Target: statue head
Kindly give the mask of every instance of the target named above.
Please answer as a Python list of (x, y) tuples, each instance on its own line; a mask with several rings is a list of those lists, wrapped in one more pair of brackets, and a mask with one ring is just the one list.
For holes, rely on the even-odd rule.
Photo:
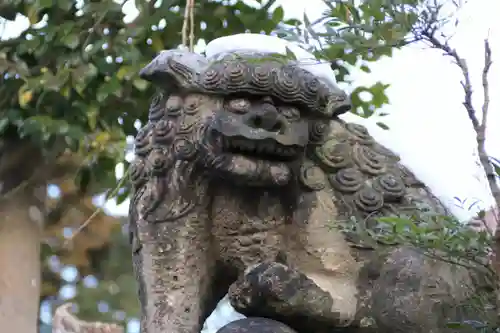
[[(167, 154), (173, 155), (175, 161), (190, 160), (199, 168), (210, 171), (214, 175), (245, 185), (256, 186), (285, 186), (296, 176), (303, 161), (307, 147), (318, 143), (328, 131), (330, 120), (351, 109), (347, 95), (336, 86), (335, 82), (314, 74), (300, 60), (290, 59), (286, 54), (255, 49), (211, 51), (209, 43), (210, 56), (206, 57), (188, 51), (176, 50), (163, 51), (141, 71), (140, 76), (161, 88), (161, 94), (154, 99), (149, 116), (153, 130), (146, 128), (144, 136), (139, 133), (136, 145), (137, 153), (141, 155), (142, 141), (154, 141), (147, 149), (160, 149), (159, 154), (165, 155), (166, 146), (172, 148)], [(285, 42), (274, 37), (258, 35), (260, 39)], [(246, 34), (239, 38), (252, 38), (252, 34)], [(152, 139), (145, 140), (146, 135), (152, 132)], [(215, 40), (214, 44), (221, 44), (221, 40)], [(155, 165), (154, 154), (151, 163)]]

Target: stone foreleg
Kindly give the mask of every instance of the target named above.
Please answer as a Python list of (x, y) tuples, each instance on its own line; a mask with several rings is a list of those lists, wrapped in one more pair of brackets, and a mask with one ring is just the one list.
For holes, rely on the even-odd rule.
[(206, 304), (210, 303), (210, 287), (213, 275), (213, 257), (210, 252), (210, 237), (204, 216), (197, 213), (192, 213), (173, 221), (151, 223), (141, 219), (137, 219), (136, 229), (133, 233), (133, 259), (134, 269), (139, 286), (139, 297), (142, 310), (141, 333), (199, 333), (208, 311)]

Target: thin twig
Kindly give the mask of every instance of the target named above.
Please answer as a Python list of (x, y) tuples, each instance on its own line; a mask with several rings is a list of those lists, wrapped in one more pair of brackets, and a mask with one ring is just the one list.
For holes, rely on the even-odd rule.
[(194, 43), (195, 37), (194, 32), (195, 28), (194, 19), (194, 0), (188, 0), (189, 2), (189, 8), (190, 24), (190, 28), (189, 45), (189, 49), (192, 53), (194, 50)]
[(472, 93), (473, 93), (468, 66), (466, 60), (461, 58), (456, 50), (451, 48), (448, 43), (441, 43), (432, 33), (423, 32), (422, 35), (434, 48), (442, 50), (445, 54), (453, 58), (458, 66), (462, 72), (463, 77), (463, 81), (461, 83), (464, 93), (464, 100), (463, 104), (466, 110), (473, 127), (476, 132), (479, 130), (480, 124), (477, 118), (472, 102)]
[(189, 0), (186, 0), (186, 2), (184, 14), (183, 24), (181, 32), (182, 32), (182, 36), (181, 41), (184, 46), (187, 46), (188, 40), (188, 31), (189, 11)]
[[(194, 43), (195, 37), (194, 32), (195, 28), (194, 19), (194, 0), (186, 0), (182, 30), (182, 44), (190, 49), (189, 51), (193, 52), (194, 48)], [(188, 34), (188, 29), (189, 31), (189, 37)]]
[[(492, 211), (495, 216), (496, 223), (493, 247), (494, 263), (496, 272), (500, 275), (500, 229), (499, 216), (495, 213), (500, 207), (500, 189), (496, 180), (496, 176), (489, 158), (486, 151), (485, 145), (489, 106), (490, 101), (488, 76), (492, 63), (492, 52), (487, 38), (484, 42), (484, 64), (482, 72), (483, 100), (481, 122), (479, 122), (474, 108), (472, 102), (472, 95), (473, 91), (468, 67), (466, 61), (459, 56), (457, 51), (451, 48), (447, 42), (442, 43), (434, 35), (435, 31), (424, 31), (422, 34), (423, 39), (430, 43), (433, 47), (442, 50), (448, 56), (452, 57), (462, 72), (463, 76), (463, 81), (461, 81), (464, 93), (464, 101), (463, 103), (476, 134), (477, 147), (479, 159), (486, 176), (491, 193), (494, 198), (496, 207), (492, 207)], [(497, 303), (500, 307), (500, 293), (497, 294)]]
[[(448, 43), (443, 43), (438, 40), (432, 32), (423, 32), (421, 36), (430, 43), (435, 48), (442, 50), (448, 56), (452, 57), (462, 72), (463, 78), (462, 85), (464, 93), (464, 100), (463, 104), (467, 112), (469, 118), (476, 133), (477, 148), (480, 161), (486, 175), (490, 189), (495, 200), (497, 207), (500, 207), (500, 190), (496, 181), (495, 174), (485, 148), (487, 120), (490, 98), (489, 93), (488, 76), (492, 63), (492, 52), (487, 38), (484, 43), (484, 65), (482, 75), (482, 80), (484, 99), (482, 109), (482, 118), (480, 123), (477, 117), (476, 112), (472, 103), (472, 97), (473, 91), (468, 67), (465, 59), (461, 58), (456, 50), (450, 47)], [(496, 228), (500, 228), (499, 223)]]
[[(83, 230), (91, 223), (96, 216), (104, 211), (103, 207), (104, 205), (103, 203), (103, 206), (95, 210), (88, 219), (84, 221), (72, 235), (64, 242), (63, 247), (67, 247), (72, 240)], [(128, 177), (129, 172), (129, 168), (124, 174), (117, 185), (110, 194), (108, 198), (112, 198), (116, 196)]]
[(87, 60), (87, 54), (85, 50), (90, 43), (92, 38), (94, 35), (95, 31), (100, 24), (101, 24), (108, 13), (110, 11), (106, 10), (98, 17), (98, 18), (94, 24), (89, 30), (89, 32), (81, 47), (82, 57)]
[[(488, 39), (485, 39), (484, 44), (484, 65), (482, 73), (483, 96), (482, 115), (482, 120), (477, 140), (478, 140), (478, 150), (480, 150), (479, 156), (480, 160), (484, 167), (489, 186), (496, 203), (497, 207), (500, 207), (500, 189), (497, 183), (495, 173), (490, 160), (485, 150), (485, 146), (487, 123), (490, 100), (488, 76), (492, 63), (492, 51)], [(500, 226), (497, 222), (497, 230)]]

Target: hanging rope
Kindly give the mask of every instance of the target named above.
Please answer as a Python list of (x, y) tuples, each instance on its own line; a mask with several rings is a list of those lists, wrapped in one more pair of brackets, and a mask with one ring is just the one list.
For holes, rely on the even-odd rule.
[[(190, 52), (194, 52), (194, 38), (195, 40), (194, 31), (194, 0), (186, 0), (186, 4), (185, 8), (183, 25), (182, 30), (182, 44), (187, 47), (188, 47)], [(188, 34), (188, 29), (189, 31), (189, 37)]]

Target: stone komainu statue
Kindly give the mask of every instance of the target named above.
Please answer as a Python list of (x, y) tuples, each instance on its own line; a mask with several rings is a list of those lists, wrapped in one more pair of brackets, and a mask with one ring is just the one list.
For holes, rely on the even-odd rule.
[(335, 228), (340, 222), (351, 220), (364, 230), (374, 230), (376, 217), (415, 209), (423, 204), (443, 214), (445, 210), (424, 185), (399, 163), (398, 157), (377, 143), (362, 126), (342, 121), (338, 116), (350, 109), (348, 96), (332, 84), (319, 78), (286, 57), (253, 52), (226, 53), (210, 59), (187, 51), (172, 50), (163, 52), (141, 71), (141, 76), (162, 89), (151, 103), (148, 122), (137, 134), (135, 145), (136, 158), (131, 165), (131, 179), (134, 190), (130, 208), (130, 229), (135, 272), (139, 285), (143, 333), (199, 333), (205, 319), (228, 290), (232, 305), (245, 315), (266, 317), (281, 321), (301, 333), (326, 331), (332, 328), (374, 325), (382, 332), (440, 332), (446, 318), (453, 315), (452, 307), (467, 296), (460, 286), (468, 282), (467, 276), (453, 273), (446, 265), (427, 260), (410, 249), (396, 248), (380, 259), (358, 239)]

